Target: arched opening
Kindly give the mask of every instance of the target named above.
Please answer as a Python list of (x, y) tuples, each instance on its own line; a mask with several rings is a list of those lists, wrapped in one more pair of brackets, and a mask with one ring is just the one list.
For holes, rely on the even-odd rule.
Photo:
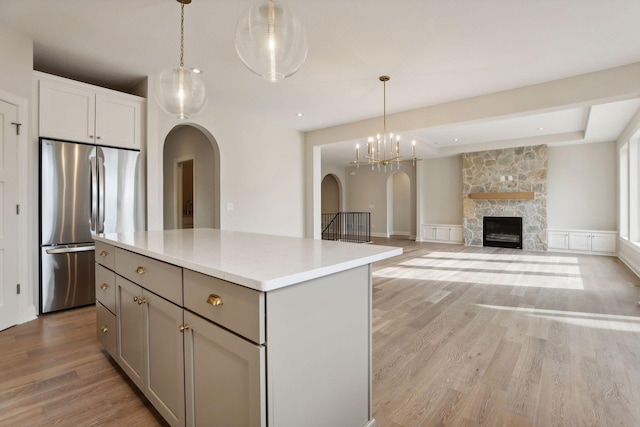
[(407, 173), (400, 171), (391, 175), (387, 181), (387, 225), (388, 235), (393, 236), (410, 238), (411, 234), (411, 185), (410, 178)]
[(163, 160), (164, 229), (191, 228), (220, 228), (220, 205), (219, 201), (220, 187), (219, 181), (220, 171), (219, 152), (217, 143), (211, 134), (205, 130), (191, 125), (180, 125), (171, 130), (164, 141)]
[(339, 182), (333, 174), (327, 174), (323, 179), (321, 185), (321, 213), (336, 213), (341, 211), (341, 190)]

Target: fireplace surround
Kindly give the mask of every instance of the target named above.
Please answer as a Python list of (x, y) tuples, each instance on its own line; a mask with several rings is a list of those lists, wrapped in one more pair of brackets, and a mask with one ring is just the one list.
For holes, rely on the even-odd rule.
[(505, 217), (485, 216), (483, 219), (483, 246), (495, 247), (512, 248), (522, 249), (522, 217)]

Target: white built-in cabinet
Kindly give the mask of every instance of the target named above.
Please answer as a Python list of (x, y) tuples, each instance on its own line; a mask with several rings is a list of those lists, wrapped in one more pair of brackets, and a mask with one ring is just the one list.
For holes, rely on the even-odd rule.
[(463, 243), (463, 229), (461, 225), (435, 224), (423, 224), (421, 227), (421, 241), (429, 242), (450, 243)]
[(35, 73), (38, 93), (38, 136), (131, 149), (141, 149), (144, 131), (144, 98), (42, 73)]
[(579, 253), (586, 253), (606, 255), (614, 255), (616, 251), (617, 232), (611, 231), (568, 230), (548, 230), (547, 235), (547, 241), (548, 250), (553, 251), (563, 251)]

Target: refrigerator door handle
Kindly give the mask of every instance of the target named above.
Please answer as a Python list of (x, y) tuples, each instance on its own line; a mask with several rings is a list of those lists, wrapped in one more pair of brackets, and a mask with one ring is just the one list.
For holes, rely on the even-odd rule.
[(97, 232), (97, 228), (98, 198), (98, 181), (97, 170), (96, 157), (90, 157), (91, 183), (91, 222), (90, 220), (91, 231)]
[(99, 196), (98, 221), (98, 232), (103, 234), (104, 230), (105, 210), (105, 173), (104, 160), (100, 157), (98, 157), (98, 174)]
[(91, 245), (89, 246), (69, 247), (49, 249), (45, 251), (48, 254), (62, 254), (67, 253), (82, 252), (95, 250), (95, 245)]

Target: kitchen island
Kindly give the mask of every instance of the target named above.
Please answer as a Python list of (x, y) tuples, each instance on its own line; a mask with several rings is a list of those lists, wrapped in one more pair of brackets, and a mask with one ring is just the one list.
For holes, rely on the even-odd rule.
[(104, 347), (170, 425), (226, 426), (323, 426), (344, 427), (374, 426), (371, 403), (371, 263), (402, 254), (401, 248), (204, 229), (189, 229), (100, 235), (96, 237), (97, 334)]

